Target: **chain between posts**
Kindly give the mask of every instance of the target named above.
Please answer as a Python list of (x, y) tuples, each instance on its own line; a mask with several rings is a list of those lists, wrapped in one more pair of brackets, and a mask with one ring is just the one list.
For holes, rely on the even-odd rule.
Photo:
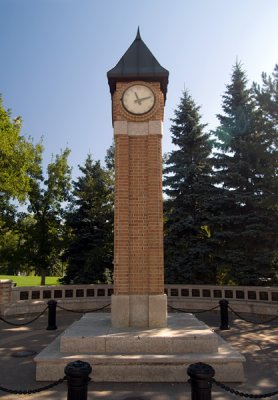
[(47, 306), (41, 313), (39, 313), (36, 317), (29, 321), (24, 323), (16, 323), (9, 321), (2, 317), (0, 317), (0, 320), (10, 325), (15, 326), (23, 326), (28, 325), (35, 321), (41, 316), (43, 315), (48, 308)]
[(257, 399), (261, 399), (268, 398), (278, 395), (278, 389), (272, 392), (260, 394), (255, 394), (242, 392), (234, 389), (229, 386), (217, 381), (214, 377), (215, 371), (213, 367), (207, 364), (201, 362), (189, 365), (187, 372), (190, 378), (189, 382), (191, 386), (191, 400), (211, 400), (212, 390), (212, 384), (216, 385), (222, 389), (232, 394), (240, 397)]
[(254, 321), (249, 320), (243, 317), (229, 306), (228, 307), (230, 310), (232, 312), (238, 317), (246, 322), (260, 325), (268, 324), (268, 323), (272, 322), (278, 318), (278, 316), (273, 317), (268, 320), (262, 322)]
[(57, 309), (58, 308), (65, 311), (76, 313), (81, 313), (96, 312), (104, 309), (110, 306), (112, 304), (110, 303), (102, 307), (97, 309), (87, 310), (81, 310), (83, 311), (68, 309), (63, 307), (59, 305), (57, 305)]
[(60, 384), (66, 380), (67, 380), (67, 377), (66, 376), (52, 383), (36, 389), (18, 390), (9, 389), (4, 387), (0, 386), (0, 391), (1, 391), (12, 394), (19, 395), (28, 395), (38, 393), (52, 388)]
[(248, 398), (254, 398), (258, 399), (269, 398), (278, 395), (278, 390), (272, 392), (261, 394), (252, 394), (239, 391), (232, 388), (222, 383), (217, 381), (213, 378), (211, 378), (212, 383), (213, 383), (222, 389), (233, 394), (237, 396)]
[(19, 390), (15, 390), (7, 388), (0, 386), (0, 391), (17, 395), (28, 395), (38, 393), (52, 388), (56, 386), (65, 381), (67, 381), (68, 394), (67, 395), (67, 400), (87, 400), (88, 384), (91, 380), (89, 376), (92, 371), (92, 369), (89, 363), (78, 360), (65, 365), (67, 366), (64, 369), (65, 375), (64, 377), (56, 381), (42, 387), (35, 389)]
[(210, 309), (206, 310), (188, 310), (184, 309), (176, 308), (172, 306), (168, 305), (169, 308), (174, 310), (177, 311), (183, 312), (186, 313), (191, 313), (196, 314), (200, 313), (209, 312), (219, 308), (219, 305), (216, 306)]

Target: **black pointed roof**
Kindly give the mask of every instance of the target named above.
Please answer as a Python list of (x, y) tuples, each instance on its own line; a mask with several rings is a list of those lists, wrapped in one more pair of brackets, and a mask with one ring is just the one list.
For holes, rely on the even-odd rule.
[(108, 71), (107, 76), (111, 94), (112, 96), (116, 88), (116, 81), (131, 81), (135, 80), (154, 81), (159, 81), (166, 100), (169, 71), (161, 66), (141, 38), (139, 28), (135, 39), (131, 45), (119, 61), (115, 67)]

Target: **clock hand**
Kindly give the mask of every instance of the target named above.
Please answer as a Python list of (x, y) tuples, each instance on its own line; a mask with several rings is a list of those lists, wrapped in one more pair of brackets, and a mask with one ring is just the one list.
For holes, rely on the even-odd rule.
[(142, 101), (152, 98), (152, 96), (148, 96), (148, 97), (141, 98), (140, 101)]
[(136, 92), (134, 92), (135, 96), (136, 96), (136, 100), (134, 100), (134, 102), (139, 104), (140, 106), (141, 104), (141, 100), (138, 96)]

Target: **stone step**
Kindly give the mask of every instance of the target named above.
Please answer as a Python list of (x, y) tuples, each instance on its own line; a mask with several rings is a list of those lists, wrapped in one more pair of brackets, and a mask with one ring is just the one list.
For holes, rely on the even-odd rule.
[(241, 355), (219, 337), (219, 345), (218, 352), (212, 354), (204, 353), (174, 354), (170, 355), (136, 354), (122, 355), (109, 353), (101, 354), (95, 354), (61, 353), (59, 348), (60, 346), (60, 337), (58, 337), (45, 349), (35, 358), (36, 365), (36, 379), (39, 381), (54, 381), (64, 376), (64, 368), (70, 362), (78, 360), (89, 362), (92, 367), (91, 379), (95, 382), (186, 382), (188, 378), (186, 371), (190, 364), (198, 362), (203, 362), (209, 364), (215, 369), (216, 375), (216, 379), (225, 382), (244, 382), (244, 376), (243, 364), (245, 360)]
[(103, 354), (107, 353), (130, 354), (156, 354), (160, 355), (167, 354), (202, 353), (213, 353), (217, 351), (218, 345), (218, 341), (217, 337), (205, 324), (198, 320), (191, 314), (173, 314), (168, 316), (168, 326), (165, 328), (150, 328), (146, 329), (136, 328), (111, 328), (109, 315), (105, 314), (99, 314), (89, 313), (85, 315), (62, 334), (60, 344), (60, 351), (63, 353), (71, 352), (86, 353), (98, 353)]
[(36, 378), (40, 381), (54, 381), (64, 376), (64, 367), (71, 361), (80, 360), (89, 362), (92, 367), (92, 381), (99, 382), (183, 382), (189, 380), (186, 371), (190, 363), (203, 362), (211, 365), (215, 370), (217, 379), (224, 382), (242, 382), (244, 378), (243, 364), (245, 359), (218, 335), (210, 330), (205, 324), (199, 321), (191, 314), (173, 314), (168, 316), (168, 327), (159, 329), (141, 329), (130, 328), (120, 329), (110, 328), (110, 316), (106, 314), (87, 314), (75, 323), (49, 345), (39, 354), (35, 357), (36, 367)]

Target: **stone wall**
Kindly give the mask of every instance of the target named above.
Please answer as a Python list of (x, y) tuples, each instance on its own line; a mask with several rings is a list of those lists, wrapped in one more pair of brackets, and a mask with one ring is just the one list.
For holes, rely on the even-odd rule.
[(1, 315), (5, 309), (5, 306), (11, 303), (12, 295), (12, 288), (13, 284), (11, 280), (5, 279), (7, 280), (4, 279), (0, 280), (0, 303)]
[[(71, 285), (49, 286), (25, 287), (14, 287), (11, 281), (0, 281), (1, 315), (12, 315), (28, 313), (36, 313), (42, 311), (46, 306), (48, 300), (53, 299), (57, 300), (59, 305), (69, 309), (82, 310), (88, 310), (98, 308), (110, 304), (113, 291), (113, 285)], [(164, 289), (168, 299), (168, 305), (178, 308), (185, 309), (190, 311), (208, 309), (218, 305), (220, 299), (226, 298), (233, 309), (238, 312), (244, 312), (271, 315), (278, 315), (278, 287), (226, 286), (196, 285), (165, 285)]]

